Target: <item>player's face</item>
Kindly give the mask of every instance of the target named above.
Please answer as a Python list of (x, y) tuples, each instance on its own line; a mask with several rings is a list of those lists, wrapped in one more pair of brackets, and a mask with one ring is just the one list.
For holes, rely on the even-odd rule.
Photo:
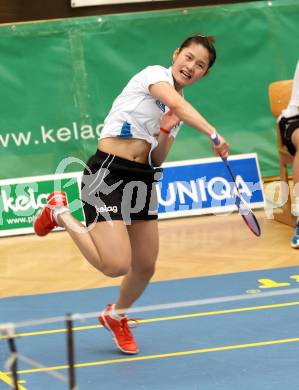
[(173, 55), (173, 60), (172, 73), (175, 80), (176, 84), (179, 88), (183, 88), (185, 86), (193, 84), (200, 79), (206, 74), (208, 70), (209, 60), (209, 52), (205, 47), (200, 44), (193, 43), (188, 47), (184, 48), (179, 52), (178, 48)]

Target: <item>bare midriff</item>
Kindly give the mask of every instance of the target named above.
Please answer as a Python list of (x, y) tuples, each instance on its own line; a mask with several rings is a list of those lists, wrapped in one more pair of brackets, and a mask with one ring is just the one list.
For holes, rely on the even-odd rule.
[(104, 138), (100, 140), (98, 145), (98, 149), (103, 152), (115, 155), (122, 158), (140, 163), (147, 164), (148, 162), (148, 157), (150, 152), (151, 146), (149, 143), (144, 140), (133, 138), (127, 139), (116, 137), (112, 137), (110, 138)]

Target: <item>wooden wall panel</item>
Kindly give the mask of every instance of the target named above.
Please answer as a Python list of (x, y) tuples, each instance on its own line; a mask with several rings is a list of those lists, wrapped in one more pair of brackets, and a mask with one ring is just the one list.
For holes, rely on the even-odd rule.
[(72, 0), (28, 0), (1, 0), (0, 5), (0, 23), (12, 23), (39, 20), (56, 19), (74, 17), (130, 12), (154, 10), (169, 8), (176, 8), (196, 6), (207, 5), (217, 5), (222, 4), (247, 2), (251, 0), (178, 0), (166, 2), (147, 2), (143, 3), (112, 5), (94, 6), (88, 7), (72, 8), (70, 4)]

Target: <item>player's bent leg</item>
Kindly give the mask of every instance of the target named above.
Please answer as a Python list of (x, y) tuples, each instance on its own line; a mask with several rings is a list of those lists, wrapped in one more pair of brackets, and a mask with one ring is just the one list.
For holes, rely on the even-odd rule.
[(82, 224), (72, 216), (68, 207), (66, 193), (57, 191), (49, 195), (46, 203), (34, 220), (33, 225), (35, 233), (41, 237), (46, 235), (58, 226), (63, 227), (66, 229), (74, 241), (85, 258), (98, 269), (101, 261), (100, 256), (85, 226)]
[(72, 216), (70, 212), (68, 213), (63, 213), (58, 216), (58, 221), (60, 226), (64, 227), (86, 260), (98, 270), (101, 271), (101, 267), (102, 261), (100, 254), (97, 249), (91, 237), (87, 228)]
[(122, 221), (106, 222), (100, 222), (95, 224), (91, 229), (87, 228), (72, 216), (68, 208), (66, 196), (65, 192), (55, 192), (49, 195), (46, 205), (35, 219), (33, 224), (35, 232), (38, 236), (44, 236), (51, 232), (55, 227), (60, 226), (65, 228), (85, 258), (96, 268), (108, 276), (115, 277), (124, 275), (129, 271), (131, 260), (131, 249), (127, 231), (125, 226)]
[(126, 226), (123, 221), (117, 220), (112, 221), (102, 222), (96, 223), (89, 232), (90, 235), (94, 244), (101, 256), (101, 271), (106, 275), (112, 277), (117, 277), (125, 275), (128, 273), (131, 265), (131, 246)]

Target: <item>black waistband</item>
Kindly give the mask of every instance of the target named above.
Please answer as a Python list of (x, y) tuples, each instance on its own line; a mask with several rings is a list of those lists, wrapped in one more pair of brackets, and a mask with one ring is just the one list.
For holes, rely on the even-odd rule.
[(148, 164), (141, 163), (134, 161), (130, 160), (111, 154), (106, 153), (97, 149), (96, 154), (97, 157), (102, 158), (106, 158), (109, 156), (113, 157), (113, 163), (115, 163), (118, 165), (125, 165), (128, 167), (143, 169), (154, 169)]
[(148, 164), (138, 163), (140, 162), (133, 161), (111, 154), (106, 153), (97, 149), (96, 153), (95, 153), (94, 157), (102, 162), (106, 160), (105, 168), (106, 166), (106, 169), (109, 165), (109, 169), (113, 170), (122, 171), (126, 171), (129, 175), (131, 171), (133, 175), (137, 174), (143, 175), (152, 175), (158, 172), (162, 172), (162, 168), (154, 168)]

